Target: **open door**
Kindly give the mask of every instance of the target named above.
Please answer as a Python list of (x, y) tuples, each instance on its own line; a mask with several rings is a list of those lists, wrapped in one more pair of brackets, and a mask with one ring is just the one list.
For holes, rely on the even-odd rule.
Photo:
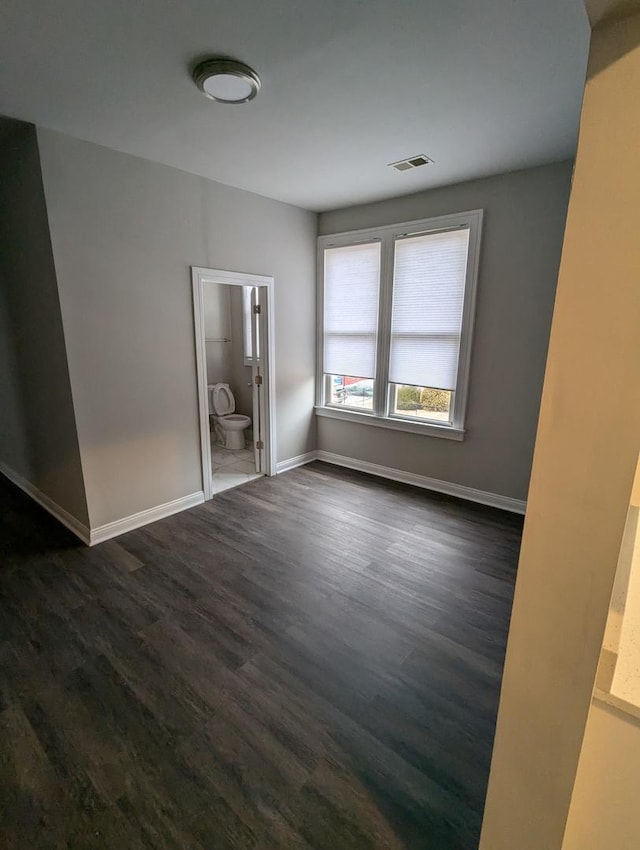
[[(267, 476), (276, 474), (274, 385), (273, 278), (268, 276), (197, 267), (192, 267), (192, 278), (196, 359), (203, 490), (205, 500), (211, 499), (215, 491), (213, 479), (209, 422), (209, 406), (207, 368), (207, 341), (218, 344), (220, 340), (206, 340), (204, 290), (207, 283), (243, 287), (243, 363), (251, 368), (253, 438), (253, 449), (256, 472)], [(242, 375), (246, 381), (246, 372)]]

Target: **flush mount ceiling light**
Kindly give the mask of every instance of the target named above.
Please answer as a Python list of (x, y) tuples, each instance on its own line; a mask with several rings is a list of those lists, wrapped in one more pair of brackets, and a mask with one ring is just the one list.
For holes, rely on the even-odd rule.
[(212, 58), (199, 63), (192, 72), (193, 80), (201, 91), (209, 98), (224, 103), (243, 103), (252, 100), (260, 90), (261, 82), (256, 72), (248, 66), (236, 60), (223, 58)]

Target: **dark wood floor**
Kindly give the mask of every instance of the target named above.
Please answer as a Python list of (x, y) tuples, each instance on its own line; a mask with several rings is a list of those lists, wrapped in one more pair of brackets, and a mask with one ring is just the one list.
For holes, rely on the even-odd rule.
[(185, 849), (266, 848), (471, 850), (477, 847), (488, 773), (521, 528), (519, 517), (317, 463), (272, 479), (260, 479), (216, 497), (212, 502), (88, 550), (0, 476), (0, 847), (15, 850), (49, 848)]

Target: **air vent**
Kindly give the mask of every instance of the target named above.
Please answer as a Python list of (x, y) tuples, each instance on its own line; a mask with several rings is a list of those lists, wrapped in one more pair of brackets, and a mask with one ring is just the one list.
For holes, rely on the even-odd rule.
[(398, 171), (408, 171), (428, 164), (434, 161), (425, 155), (417, 155), (409, 158), (392, 163), (388, 165)]

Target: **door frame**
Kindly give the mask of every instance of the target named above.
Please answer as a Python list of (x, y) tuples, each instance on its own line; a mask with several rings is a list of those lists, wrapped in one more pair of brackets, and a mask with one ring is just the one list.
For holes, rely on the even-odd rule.
[(275, 406), (274, 391), (274, 330), (273, 326), (274, 288), (274, 277), (268, 276), (191, 266), (194, 318), (194, 327), (200, 434), (203, 488), (205, 501), (213, 497), (209, 419), (209, 411), (204, 316), (204, 286), (209, 283), (227, 285), (259, 287), (262, 311), (259, 317), (260, 322), (264, 407), (267, 414), (264, 426), (264, 474), (271, 476), (276, 474)]

